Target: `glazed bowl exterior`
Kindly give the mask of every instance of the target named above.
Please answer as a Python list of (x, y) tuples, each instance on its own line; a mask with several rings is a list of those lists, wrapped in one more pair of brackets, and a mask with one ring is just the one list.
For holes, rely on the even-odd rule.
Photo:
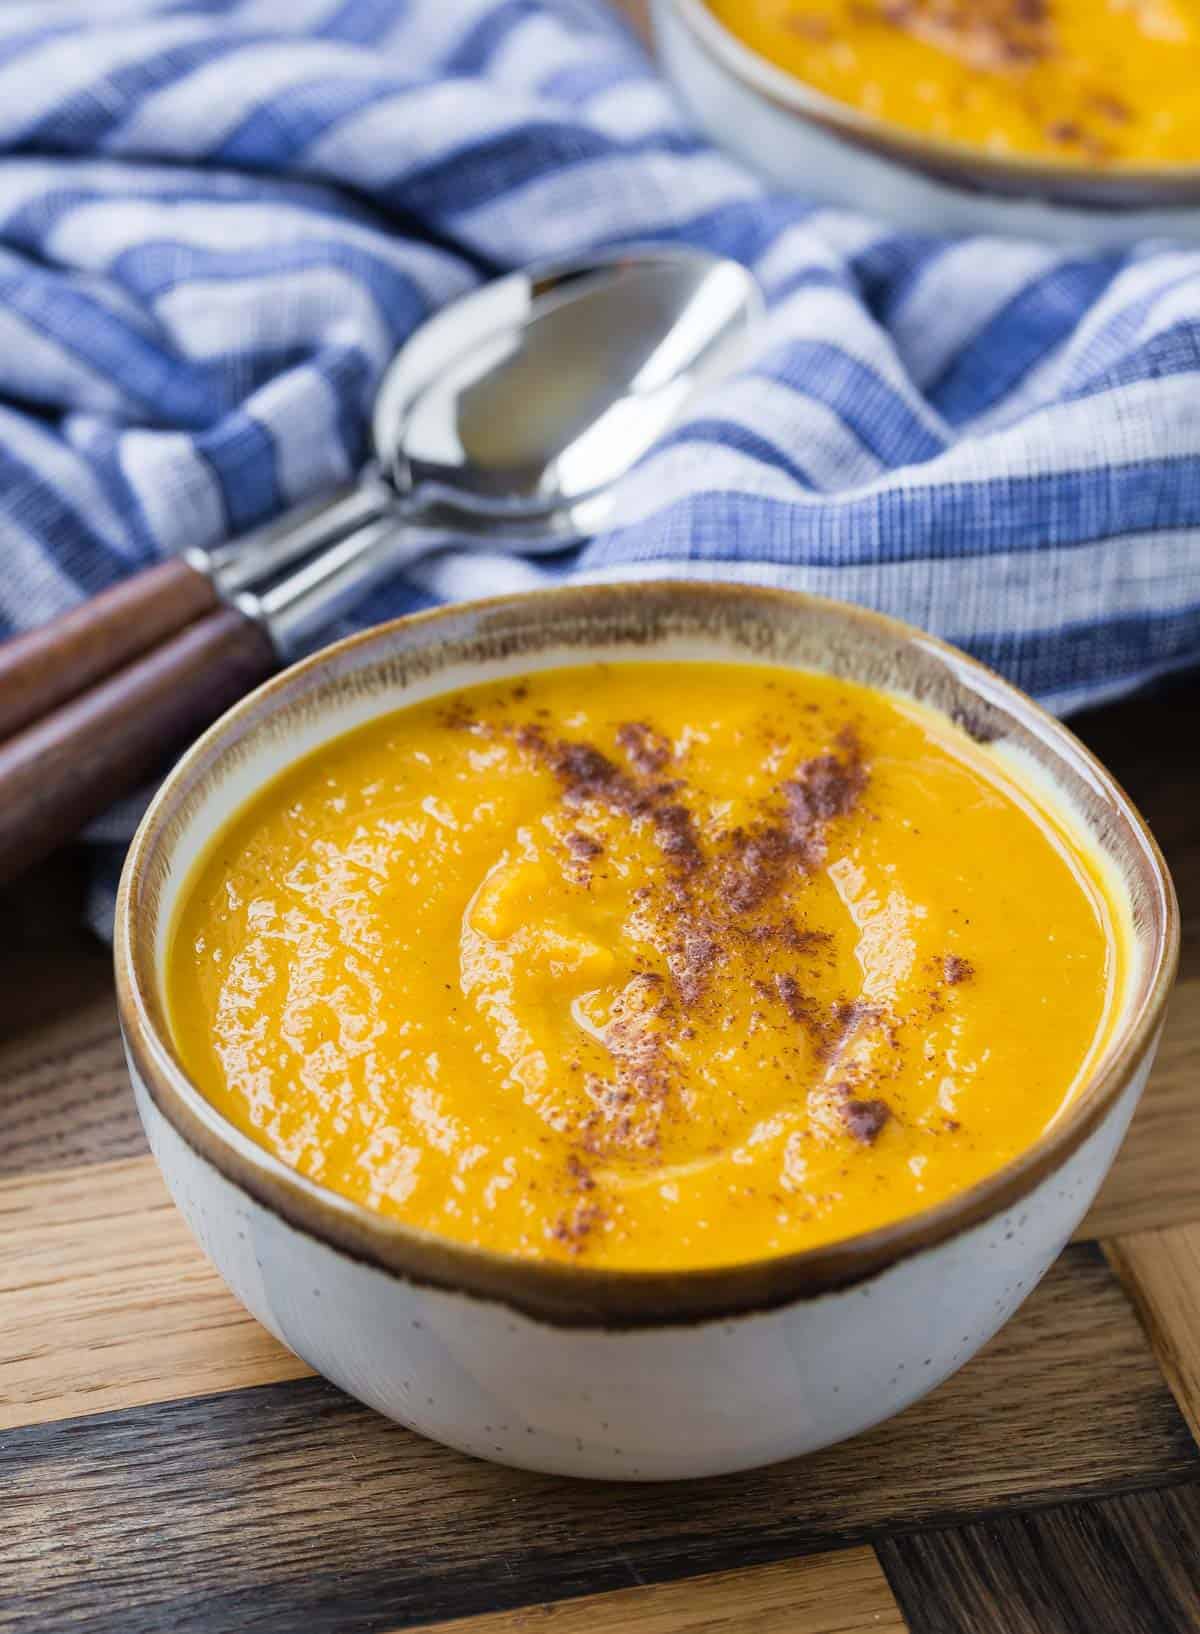
[(679, 95), (705, 133), (774, 184), (831, 206), (859, 211), (910, 230), (944, 234), (1001, 233), (1062, 243), (1075, 249), (1117, 247), (1149, 237), (1200, 240), (1200, 164), (1092, 169), (1042, 159), (991, 154), (977, 147), (907, 131), (826, 96), (749, 49), (718, 20), (703, 0), (653, 0), (652, 12), (659, 58)]
[[(1179, 929), (1171, 884), (1154, 843), (1121, 791), (1070, 734), (1020, 694), (952, 648), (878, 615), (790, 592), (670, 582), (540, 591), (423, 614), (352, 638), (285, 672), (227, 714), (177, 766), (146, 815), (127, 860), (118, 903), (115, 951), (121, 1021), (140, 1114), (169, 1188), (206, 1252), (236, 1295), (284, 1345), (355, 1397), (421, 1433), (478, 1456), (549, 1472), (622, 1480), (705, 1476), (788, 1458), (853, 1435), (910, 1404), (963, 1364), (1026, 1298), (1082, 1218), (1109, 1167), (1147, 1079), (1175, 963)], [(188, 1079), (171, 1042), (162, 993), (172, 915), (190, 870), (212, 836), (265, 784), (300, 757), (376, 715), (469, 683), (567, 663), (624, 659), (770, 662), (888, 687), (943, 710), (981, 740), (998, 740), (1054, 784), (1118, 874), (1131, 903), (1135, 970), (1110, 1049), (1069, 1109), (1030, 1151), (970, 1191), (918, 1216), (826, 1248), (715, 1270), (635, 1273), (521, 1259), (446, 1241), (374, 1214), (304, 1178), (223, 1119)]]

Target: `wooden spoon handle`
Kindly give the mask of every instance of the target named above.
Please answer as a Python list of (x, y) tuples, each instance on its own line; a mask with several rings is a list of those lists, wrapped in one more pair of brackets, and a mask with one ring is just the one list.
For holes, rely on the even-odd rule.
[(144, 571), (102, 593), (47, 624), (0, 644), (0, 740), (13, 735), (132, 661), (219, 605), (217, 595), (208, 577), (175, 558)]
[(0, 745), (0, 882), (8, 880), (70, 838), (110, 804), (140, 787), (173, 751), (178, 749), (277, 666), (275, 651), (263, 630), (234, 609), (225, 608), (189, 626), (163, 645)]

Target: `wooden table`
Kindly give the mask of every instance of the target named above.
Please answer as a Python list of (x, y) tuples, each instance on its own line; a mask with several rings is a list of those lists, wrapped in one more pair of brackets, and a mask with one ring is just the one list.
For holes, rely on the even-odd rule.
[(113, 1634), (374, 1634), (425, 1623), (491, 1634), (523, 1629), (784, 1634), (1175, 1634), (1200, 1629), (1200, 791), (1200, 681), (1086, 719), (1082, 729), (1147, 812), (1174, 869), (1184, 909), (1184, 966), (1158, 1068), (1112, 1176), (1075, 1242), (1008, 1328), (964, 1371), (900, 1418), (841, 1448), (764, 1472), (668, 1488), (589, 1485), (504, 1471), (441, 1449), (355, 1405), (285, 1352), (226, 1293), (169, 1201), (143, 1142), (121, 1059), (106, 951), (77, 926), (78, 866), (61, 861), (0, 900), (0, 1628), (46, 1634), (73, 1628)]

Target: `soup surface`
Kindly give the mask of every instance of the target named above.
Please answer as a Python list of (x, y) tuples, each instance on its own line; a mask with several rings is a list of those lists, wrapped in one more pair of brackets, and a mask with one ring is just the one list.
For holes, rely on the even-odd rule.
[(729, 30), (759, 54), (823, 92), (874, 116), (936, 138), (951, 139), (999, 153), (1047, 156), (1082, 166), (1200, 162), (1200, 3), (1196, 0), (709, 0), (710, 8)]
[(299, 1170), (370, 1208), (455, 1239), (517, 1254), (617, 1267), (665, 1268), (734, 1263), (827, 1242), (913, 1213), (968, 1186), (1032, 1143), (1066, 1103), (1103, 1041), (1126, 955), (1097, 872), (1061, 822), (1024, 793), (1001, 758), (922, 707), (828, 678), (763, 666), (628, 663), (553, 670), (420, 703), (339, 739), (265, 789), (219, 838), (186, 887), (169, 951), (168, 994), (177, 1046), (193, 1078), (231, 1121)]

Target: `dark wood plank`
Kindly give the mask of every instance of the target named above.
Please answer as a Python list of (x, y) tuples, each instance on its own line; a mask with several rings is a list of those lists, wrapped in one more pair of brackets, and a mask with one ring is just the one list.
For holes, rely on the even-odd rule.
[(81, 980), (78, 1008), (67, 1020), (46, 1025), (36, 1033), (0, 1047), (0, 1177), (24, 1175), (139, 1156), (147, 1151), (115, 1027), (111, 992), (90, 992)]
[(1194, 971), (1200, 960), (1199, 942), (1189, 962), (1192, 970), (1180, 980), (1170, 1003), (1165, 1032), (1149, 1083), (1114, 1165), (1076, 1235), (1092, 1239), (1200, 1221), (1200, 1096), (1196, 1092), (1200, 1054), (1200, 974)]
[(110, 961), (100, 943), (83, 928), (86, 859), (80, 851), (68, 849), (49, 863), (0, 888), (0, 1044), (32, 1031), (68, 1008), (80, 979), (94, 987), (97, 974), (103, 987), (111, 992)]
[(1195, 1634), (1200, 1627), (1200, 1485), (1192, 1484), (980, 1523), (948, 1531), (934, 1531), (886, 1540), (879, 1546), (880, 1558), (913, 1634)]
[(1148, 1090), (1113, 1170), (1081, 1231), (1091, 1237), (1161, 1228), (1200, 1219), (1200, 1097), (1195, 1092), (1200, 1054), (1200, 760), (1193, 747), (1200, 743), (1200, 676), (1193, 674), (1172, 680), (1149, 695), (1082, 715), (1070, 723), (1119, 780), (1150, 824), (1174, 876), (1180, 904), (1182, 928), (1180, 980), (1170, 1007), (1165, 1036)]
[(67, 851), (46, 866), (0, 891), (0, 1178), (136, 1156), (146, 1151), (122, 1055), (113, 988), (111, 951), (84, 927), (85, 858)]
[(1200, 743), (1200, 672), (1179, 677), (1150, 694), (1080, 716), (1069, 722), (1135, 801), (1156, 837), (1174, 877), (1180, 902), (1183, 938), (1182, 974), (1200, 977), (1200, 760), (1194, 747)]
[(320, 1380), (304, 1380), (16, 1429), (0, 1440), (0, 1487), (9, 1508), (0, 1560), (0, 1627), (17, 1631), (70, 1627), (108, 1634), (224, 1634), (251, 1628), (266, 1634), (356, 1634), (755, 1565), (875, 1540), (903, 1528), (949, 1525), (1027, 1505), (1143, 1487), (1200, 1475), (1200, 1457), (1118, 1282), (1094, 1246), (1072, 1247), (1020, 1316), (961, 1374), (900, 1418), (840, 1448), (767, 1471), (671, 1487), (589, 1485), (504, 1470), (450, 1453), (360, 1408)]

